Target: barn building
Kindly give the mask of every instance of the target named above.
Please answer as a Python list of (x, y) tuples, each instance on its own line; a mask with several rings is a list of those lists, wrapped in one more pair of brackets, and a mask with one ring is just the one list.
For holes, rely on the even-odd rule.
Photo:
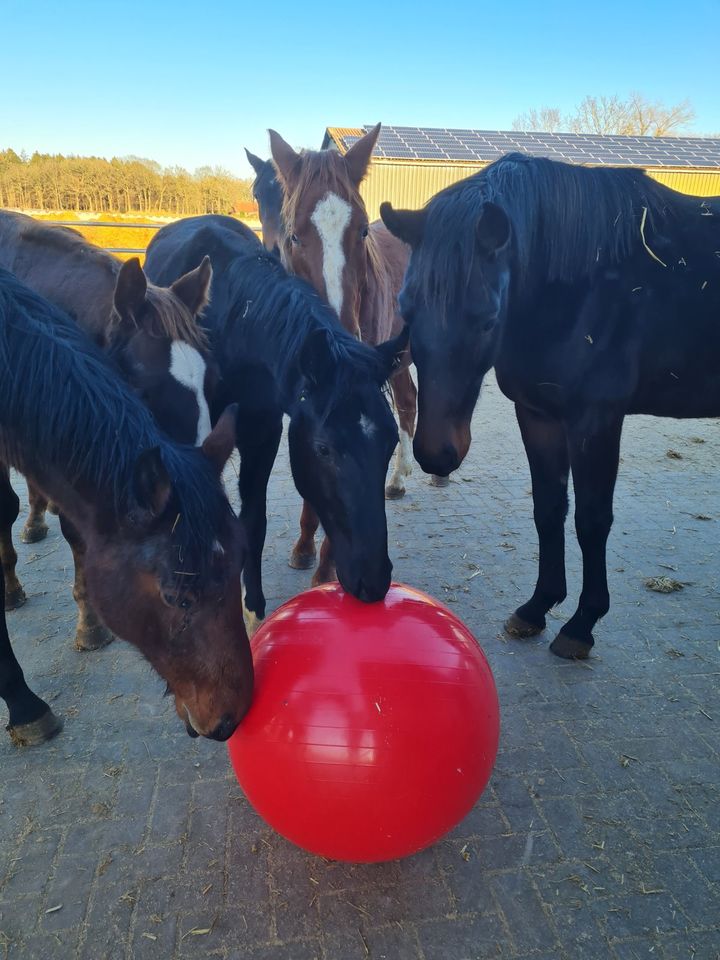
[[(720, 139), (689, 137), (640, 137), (532, 132), (511, 132), (462, 129), (435, 129), (383, 126), (374, 152), (372, 165), (361, 190), (371, 219), (378, 218), (380, 202), (388, 199), (395, 207), (420, 208), (437, 192), (450, 184), (473, 174), (508, 152), (517, 151), (580, 164), (641, 167), (656, 179), (676, 190), (696, 196), (720, 196)], [(345, 153), (371, 126), (360, 128), (328, 127), (321, 146)]]

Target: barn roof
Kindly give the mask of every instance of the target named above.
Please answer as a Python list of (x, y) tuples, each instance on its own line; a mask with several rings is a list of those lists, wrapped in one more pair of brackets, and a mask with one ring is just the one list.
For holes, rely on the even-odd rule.
[[(373, 155), (373, 159), (473, 163), (488, 163), (509, 152), (515, 151), (577, 163), (624, 166), (659, 167), (720, 168), (720, 139), (693, 137), (655, 137), (605, 136), (586, 134), (474, 130), (383, 126)], [(369, 125), (362, 128), (327, 127), (322, 147), (335, 146), (343, 154), (365, 133), (373, 127)]]

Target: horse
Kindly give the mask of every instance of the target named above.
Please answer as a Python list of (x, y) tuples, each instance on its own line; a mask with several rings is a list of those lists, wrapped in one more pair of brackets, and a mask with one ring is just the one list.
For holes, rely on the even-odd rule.
[[(284, 191), (281, 253), (287, 267), (310, 283), (337, 314), (344, 328), (366, 343), (377, 344), (399, 334), (404, 324), (396, 308), (397, 293), (401, 287), (410, 252), (406, 245), (392, 236), (381, 221), (369, 223), (366, 209), (358, 188), (366, 173), (380, 130), (380, 123), (350, 148), (344, 156), (333, 150), (296, 152), (277, 132), (270, 130), (271, 153)], [(416, 391), (409, 369), (410, 358), (407, 353), (390, 382), (400, 425), (400, 440), (393, 472), (385, 490), (387, 499), (399, 499), (406, 493), (405, 479), (412, 471), (411, 443), (415, 425)], [(301, 519), (301, 536), (290, 566), (309, 567), (315, 563), (315, 535), (319, 519), (305, 503)]]
[(421, 211), (402, 211), (384, 203), (380, 214), (391, 231), (413, 247), (399, 306), (408, 325), (419, 386), (419, 418), (413, 451), (423, 470), (443, 474), (458, 468), (471, 443), (470, 422), (485, 373), (494, 366), (501, 391), (513, 402), (529, 463), (539, 548), (539, 572), (533, 596), (512, 614), (505, 627), (512, 636), (529, 637), (545, 629), (547, 612), (566, 597), (564, 525), (568, 509), (568, 476), (571, 469), (575, 495), (575, 527), (583, 558), (583, 581), (578, 607), (550, 645), (552, 652), (563, 658), (587, 658), (594, 643), (593, 628), (610, 607), (606, 565), (606, 544), (613, 520), (613, 500), (624, 416), (637, 413), (679, 418), (720, 415), (720, 200), (681, 195), (633, 168), (587, 168), (512, 153), (438, 194)]
[(284, 195), (282, 185), (278, 178), (277, 171), (271, 160), (263, 160), (245, 148), (246, 155), (255, 172), (255, 176), (252, 186), (252, 193), (257, 205), (262, 228), (263, 242), (265, 248), (279, 256), (281, 241), (284, 231), (282, 225), (282, 208)]
[[(334, 314), (306, 281), (287, 273), (278, 258), (266, 251), (252, 231), (229, 216), (208, 215), (184, 219), (163, 227), (148, 245), (145, 268), (156, 283), (167, 283), (207, 254), (213, 265), (213, 298), (204, 316), (214, 356), (222, 371), (216, 409), (230, 402), (238, 404), (236, 436), (241, 458), (239, 487), (249, 553), (244, 567), (245, 605), (251, 628), (266, 614), (260, 562), (266, 531), (266, 490), (281, 438), (283, 412), (289, 416), (289, 453), (295, 486), (320, 517), (333, 547), (338, 579), (347, 591), (366, 603), (382, 599), (389, 589), (392, 566), (388, 554), (383, 489), (388, 464), (399, 436), (383, 387), (399, 361), (408, 339), (404, 336), (375, 347), (360, 342), (343, 330)], [(323, 557), (325, 568), (332, 564), (329, 557)]]
[[(240, 584), (244, 545), (242, 526), (230, 507), (219, 475), (234, 445), (234, 410), (227, 411), (199, 447), (172, 443), (159, 429), (148, 410), (118, 374), (113, 365), (69, 317), (0, 268), (0, 458), (25, 473), (44, 495), (53, 499), (83, 539), (88, 597), (109, 628), (139, 649), (169, 686), (178, 715), (191, 735), (226, 740), (249, 708), (253, 686), (253, 668), (248, 639), (244, 632)], [(0, 625), (0, 696), (8, 704), (10, 737), (20, 745), (40, 743), (58, 733), (62, 724), (47, 704), (30, 690), (10, 645), (3, 604)], [(0, 597), (4, 597), (4, 578), (0, 572)]]
[[(207, 302), (212, 273), (208, 260), (166, 289), (149, 284), (136, 257), (124, 263), (86, 241), (76, 230), (39, 222), (23, 214), (0, 211), (0, 265), (66, 312), (101, 346), (112, 355), (130, 384), (148, 405), (160, 427), (178, 442), (200, 445), (211, 429), (207, 394), (212, 391), (217, 375), (209, 359), (205, 335), (196, 318)], [(112, 640), (87, 601), (82, 564), (82, 545), (66, 521), (62, 528), (73, 549), (76, 571), (74, 593), (79, 609), (75, 643), (79, 650), (94, 650)], [(6, 587), (6, 610), (25, 603), (25, 595), (16, 575), (16, 557), (10, 526), (0, 525), (0, 547)], [(29, 485), (30, 511), (21, 535), (23, 542), (37, 542), (47, 535), (45, 512), (48, 503)], [(6, 467), (0, 465), (0, 500), (8, 501), (10, 514), (14, 497)]]

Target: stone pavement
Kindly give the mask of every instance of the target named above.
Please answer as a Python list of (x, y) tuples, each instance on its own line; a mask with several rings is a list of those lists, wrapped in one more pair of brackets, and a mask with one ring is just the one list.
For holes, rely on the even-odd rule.
[[(447, 601), (476, 633), (494, 669), (502, 708), (501, 750), (490, 786), (473, 812), (445, 841), (406, 861), (370, 866), (342, 865), (306, 855), (275, 835), (249, 807), (230, 772), (224, 746), (187, 738), (158, 680), (135, 652), (121, 642), (92, 655), (73, 651), (70, 554), (53, 520), (47, 542), (17, 549), (29, 603), (7, 619), (30, 684), (65, 718), (65, 732), (49, 746), (22, 751), (0, 738), (0, 959), (222, 957), (231, 960), (467, 960), (471, 958), (716, 960), (720, 955), (720, 421), (663, 421), (640, 417), (627, 422), (609, 558), (612, 609), (596, 631), (595, 656), (586, 664), (560, 662), (546, 651), (549, 637), (527, 642), (507, 640), (500, 631), (504, 617), (532, 593), (536, 555), (528, 472), (511, 406), (490, 381), (478, 408), (471, 454), (447, 490), (435, 490), (417, 470), (404, 502), (387, 504), (395, 575)], [(265, 571), (271, 608), (307, 585), (309, 575), (289, 570), (286, 562), (300, 509), (283, 452), (273, 477)], [(578, 549), (569, 531), (569, 615), (579, 590)], [(643, 579), (663, 574), (685, 583), (682, 592), (650, 593)]]

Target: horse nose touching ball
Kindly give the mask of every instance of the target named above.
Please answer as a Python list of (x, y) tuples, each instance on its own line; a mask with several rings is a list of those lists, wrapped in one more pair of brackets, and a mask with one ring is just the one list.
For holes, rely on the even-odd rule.
[(256, 682), (254, 704), (227, 744), (235, 773), (251, 805), (279, 834), (316, 855), (353, 862), (378, 862), (412, 855), (442, 838), (469, 813), (488, 782), (496, 756), (499, 733), (498, 699), (490, 667), (474, 636), (452, 612), (422, 592), (394, 583), (383, 601), (368, 605), (356, 600), (335, 583), (308, 590), (283, 605), (263, 623), (252, 642)]

